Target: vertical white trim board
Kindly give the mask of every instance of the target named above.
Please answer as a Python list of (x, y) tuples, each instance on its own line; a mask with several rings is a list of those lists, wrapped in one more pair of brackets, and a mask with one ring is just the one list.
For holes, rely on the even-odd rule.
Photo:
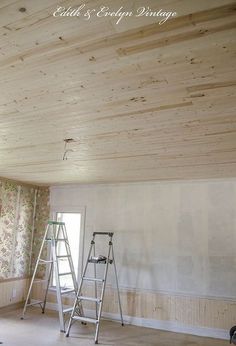
[(17, 187), (17, 195), (16, 199), (15, 212), (13, 229), (13, 233), (12, 248), (11, 252), (10, 271), (10, 275), (12, 278), (14, 269), (14, 264), (16, 245), (18, 229), (18, 221), (20, 205), (21, 187), (19, 184)]

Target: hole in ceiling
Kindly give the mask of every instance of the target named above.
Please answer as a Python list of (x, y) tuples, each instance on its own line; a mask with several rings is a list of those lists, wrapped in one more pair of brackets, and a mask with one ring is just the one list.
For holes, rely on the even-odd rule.
[(66, 143), (69, 143), (74, 142), (74, 139), (72, 138), (68, 138), (64, 139), (65, 144)]

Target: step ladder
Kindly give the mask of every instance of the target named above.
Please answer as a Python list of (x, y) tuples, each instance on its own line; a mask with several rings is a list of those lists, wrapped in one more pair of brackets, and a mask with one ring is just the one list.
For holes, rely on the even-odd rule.
[[(41, 307), (43, 314), (45, 311), (48, 291), (50, 286), (52, 283), (52, 276), (54, 275), (56, 286), (56, 292), (59, 316), (60, 328), (60, 332), (65, 332), (66, 315), (72, 312), (73, 308), (72, 307), (63, 309), (62, 297), (69, 294), (74, 294), (75, 298), (78, 287), (75, 273), (65, 224), (64, 222), (49, 221), (46, 227), (39, 253), (34, 270), (24, 306), (21, 319), (24, 319), (26, 310), (29, 306), (38, 305)], [(38, 283), (46, 282), (46, 286), (44, 299), (31, 302), (30, 298), (32, 293), (33, 285)], [(36, 276), (39, 265), (46, 265), (46, 271), (47, 279), (37, 279)], [(71, 276), (73, 286), (69, 288), (61, 287), (61, 276)], [(61, 261), (66, 261), (69, 270), (65, 272), (60, 272), (60, 265)], [(83, 311), (82, 307), (79, 303), (76, 307), (76, 312), (79, 316), (83, 316)], [(42, 257), (45, 247), (47, 247), (48, 259), (43, 259)], [(58, 252), (60, 246), (62, 246), (64, 251), (63, 255), (59, 255)]]
[[(83, 323), (92, 323), (96, 325), (95, 336), (95, 344), (99, 343), (98, 342), (98, 338), (102, 309), (105, 290), (107, 278), (109, 264), (113, 264), (114, 268), (118, 300), (120, 315), (121, 322), (122, 326), (124, 325), (122, 313), (121, 303), (119, 290), (117, 273), (114, 255), (113, 242), (112, 243), (113, 233), (111, 232), (94, 232), (85, 266), (83, 272), (79, 285), (76, 297), (73, 308), (68, 325), (66, 333), (66, 337), (69, 337), (70, 330), (72, 325), (74, 321), (79, 321)], [(108, 247), (108, 252), (107, 257), (103, 256), (96, 256), (95, 247), (95, 236), (109, 236)], [(89, 301), (95, 303), (95, 307), (96, 317), (94, 318), (86, 317), (83, 315), (77, 313), (78, 309), (78, 306), (81, 306), (83, 301)], [(83, 285), (85, 281), (89, 281), (94, 282), (95, 286), (95, 297), (90, 297), (82, 295)], [(104, 265), (104, 273), (102, 278), (97, 278), (97, 274), (96, 265)], [(94, 264), (94, 277), (88, 277), (86, 273), (88, 269), (89, 264)], [(101, 288), (101, 293), (98, 298), (98, 288), (97, 286), (100, 282)]]

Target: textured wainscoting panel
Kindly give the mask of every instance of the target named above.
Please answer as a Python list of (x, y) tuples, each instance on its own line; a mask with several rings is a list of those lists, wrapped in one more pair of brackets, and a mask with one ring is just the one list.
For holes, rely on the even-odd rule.
[[(153, 321), (157, 321), (157, 323), (152, 322), (152, 326), (157, 328), (183, 332), (192, 332), (192, 334), (214, 336), (211, 329), (222, 330), (228, 330), (236, 322), (236, 302), (232, 300), (210, 297), (195, 297), (181, 295), (167, 294), (159, 292), (145, 291), (140, 291), (121, 289), (121, 296), (123, 313), (132, 324), (140, 324), (141, 319)], [(116, 290), (111, 287), (107, 287), (104, 302), (103, 312), (105, 317), (109, 317), (118, 316), (119, 312)], [(41, 298), (44, 291), (43, 285), (37, 285), (34, 290), (33, 297), (35, 299)], [(56, 297), (55, 292), (50, 291), (48, 298), (49, 303), (56, 303)], [(86, 295), (94, 295), (94, 287), (88, 286), (83, 294)], [(91, 303), (87, 303), (84, 309), (94, 310), (94, 305)], [(72, 305), (73, 299), (65, 298), (64, 305)], [(204, 328), (205, 333), (198, 331), (200, 328)], [(219, 332), (216, 332), (216, 337), (219, 337)], [(47, 305), (50, 309), (51, 304)]]
[(25, 300), (27, 292), (29, 279), (28, 278), (24, 278), (20, 279), (21, 278), (17, 279), (0, 281), (0, 307), (3, 307), (22, 302)]

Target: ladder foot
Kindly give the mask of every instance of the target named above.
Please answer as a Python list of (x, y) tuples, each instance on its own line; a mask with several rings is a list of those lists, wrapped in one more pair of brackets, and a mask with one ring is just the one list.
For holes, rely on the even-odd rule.
[(124, 323), (120, 324), (123, 326), (124, 326)]
[(24, 317), (19, 318), (22, 320), (24, 320)]
[(98, 344), (98, 340), (97, 341), (96, 339), (95, 344)]
[(64, 335), (67, 337), (69, 337), (69, 334), (67, 333)]

